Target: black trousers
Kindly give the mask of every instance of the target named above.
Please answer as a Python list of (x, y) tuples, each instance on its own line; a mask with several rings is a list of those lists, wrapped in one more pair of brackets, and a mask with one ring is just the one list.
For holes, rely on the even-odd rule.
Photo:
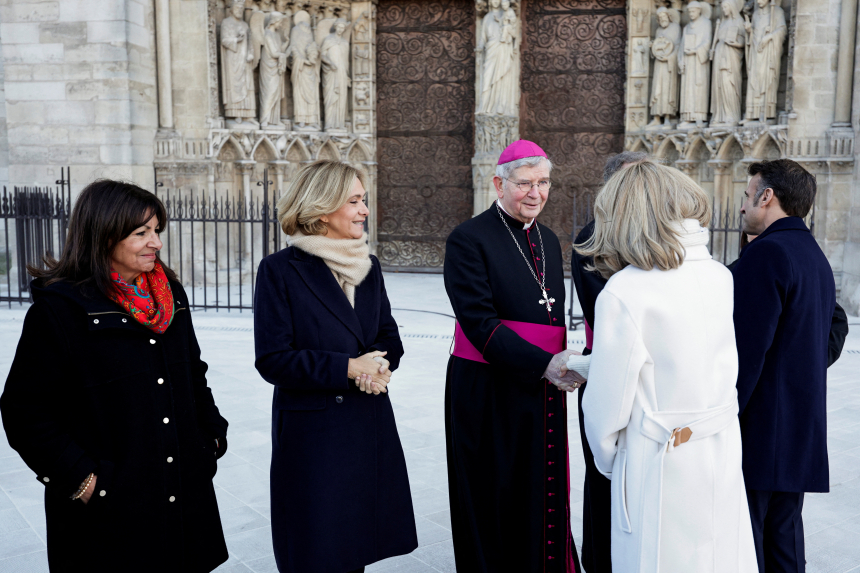
[(747, 489), (747, 494), (758, 563), (760, 573), (805, 573), (805, 552), (802, 513), (804, 493), (790, 492), (774, 492)]
[(362, 567), (362, 568), (354, 570), (354, 571), (347, 573), (364, 573), (365, 571), (365, 567)]
[(583, 514), (583, 536), (581, 558), (581, 565), (587, 573), (612, 573), (611, 556), (611, 481), (601, 474), (597, 469), (585, 434), (582, 401), (588, 383), (584, 383), (578, 390), (578, 404), (579, 422), (583, 453), (586, 466), (584, 485)]

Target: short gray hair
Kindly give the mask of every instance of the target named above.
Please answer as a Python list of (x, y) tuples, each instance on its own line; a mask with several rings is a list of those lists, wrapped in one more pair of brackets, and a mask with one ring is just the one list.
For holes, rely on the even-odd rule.
[(541, 156), (535, 156), (517, 159), (503, 164), (496, 165), (495, 175), (505, 180), (509, 180), (513, 174), (518, 168), (526, 166), (533, 167), (540, 165), (542, 161), (545, 161), (551, 175), (551, 173), (553, 166), (552, 162), (547, 157)]
[(608, 182), (611, 177), (625, 164), (639, 163), (648, 159), (647, 153), (639, 151), (624, 151), (609, 158), (606, 163), (604, 168), (603, 175), (604, 183)]

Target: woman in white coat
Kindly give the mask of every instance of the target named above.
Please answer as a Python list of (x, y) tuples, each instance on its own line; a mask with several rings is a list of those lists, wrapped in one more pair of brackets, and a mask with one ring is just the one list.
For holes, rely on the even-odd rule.
[(581, 254), (593, 257), (595, 270), (609, 280), (597, 301), (588, 390), (583, 399), (585, 430), (598, 470), (612, 480), (612, 562), (614, 571), (650, 573), (758, 572), (742, 472), (742, 454), (736, 388), (738, 365), (733, 324), (733, 286), (731, 273), (712, 258), (707, 248), (710, 201), (699, 186), (680, 171), (645, 161), (620, 170), (602, 189), (595, 202), (595, 232), (591, 240), (577, 247)]

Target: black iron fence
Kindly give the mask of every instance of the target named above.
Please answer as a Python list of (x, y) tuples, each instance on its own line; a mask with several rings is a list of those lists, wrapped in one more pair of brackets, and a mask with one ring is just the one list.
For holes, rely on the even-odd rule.
[(43, 256), (56, 257), (61, 253), (66, 239), (71, 204), (69, 168), (61, 168), (61, 178), (56, 181), (57, 188), (43, 187), (14, 187), (10, 192), (4, 185), (0, 205), (0, 239), (5, 247), (0, 255), (0, 301), (11, 307), (13, 302), (22, 303), (32, 301), (29, 289), (30, 276), (27, 270), (28, 265), (43, 267)]
[(238, 196), (228, 192), (193, 192), (156, 188), (156, 193), (166, 205), (169, 223), (160, 236), (164, 244), (160, 255), (163, 261), (177, 273), (189, 296), (189, 303), (192, 308), (223, 310), (252, 310), (257, 266), (262, 258), (283, 248), (286, 243), (276, 217), (277, 192), (270, 188), (267, 171), (264, 171), (264, 178), (252, 197)]

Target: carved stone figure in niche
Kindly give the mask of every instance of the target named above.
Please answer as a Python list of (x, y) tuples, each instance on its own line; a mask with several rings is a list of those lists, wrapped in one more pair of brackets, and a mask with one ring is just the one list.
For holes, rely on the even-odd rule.
[(260, 124), (263, 129), (270, 126), (277, 127), (283, 127), (280, 118), (280, 103), (283, 96), (283, 77), (286, 71), (288, 43), (284, 41), (280, 28), (286, 19), (279, 12), (270, 12), (266, 17), (263, 49), (259, 69), (260, 94)]
[(477, 51), (483, 53), (483, 63), (481, 71), (481, 90), (477, 112), (510, 116), (516, 115), (517, 78), (514, 64), (517, 51), (517, 17), (508, 0), (490, 0), (490, 11), (484, 16), (479, 32)]
[(294, 121), (297, 128), (309, 128), (320, 129), (320, 52), (316, 42), (312, 41), (306, 47), (303, 54), (294, 49), (291, 51), (292, 57), (292, 72), (291, 76), (293, 89), (294, 107)]
[(681, 43), (682, 50), (678, 54), (681, 79), (680, 111), (682, 123), (677, 127), (685, 128), (694, 126), (703, 127), (709, 111), (710, 52), (712, 37), (712, 30), (710, 18), (710, 4), (694, 0), (687, 5), (690, 21), (685, 27)]
[(319, 12), (317, 14), (317, 18), (314, 24), (314, 39), (321, 48), (325, 39), (331, 32), (331, 29), (337, 19), (334, 12), (334, 8), (330, 6), (326, 6), (323, 8), (319, 8)]
[(661, 117), (666, 128), (671, 127), (670, 118), (674, 117), (678, 111), (679, 81), (678, 71), (679, 59), (678, 55), (681, 38), (680, 13), (674, 9), (669, 9), (661, 6), (657, 11), (657, 19), (659, 26), (651, 46), (651, 50), (655, 59), (653, 75), (653, 83), (650, 104), (650, 113), (654, 117), (648, 127), (657, 127), (661, 125)]
[(776, 105), (783, 45), (787, 32), (785, 16), (782, 8), (773, 3), (768, 4), (768, 0), (757, 0), (757, 8), (753, 15), (752, 22), (745, 20), (745, 27), (747, 35), (746, 53), (748, 69), (748, 84), (746, 98), (746, 111), (744, 123), (758, 120), (763, 123), (769, 118), (776, 117)]
[(348, 89), (351, 84), (349, 73), (350, 47), (349, 38), (352, 26), (343, 19), (337, 19), (330, 28), (331, 32), (323, 41), (321, 49), (321, 56), (323, 67), (323, 90), (325, 126), (326, 130), (345, 130), (348, 99)]
[(275, 10), (280, 13), (286, 16), (291, 15), (291, 12), (287, 6), (291, 3), (290, 0), (276, 0), (275, 6)]
[(741, 118), (741, 100), (743, 53), (746, 43), (746, 34), (743, 21), (739, 13), (739, 0), (723, 0), (721, 5), (723, 18), (717, 21), (713, 47), (710, 53), (713, 69), (711, 104), (711, 126), (735, 126)]
[(221, 30), (222, 91), (225, 117), (228, 118), (228, 125), (239, 127), (256, 127), (256, 100), (254, 88), (253, 66), (254, 55), (250, 43), (250, 29), (243, 19), (244, 7), (244, 0), (235, 0), (231, 6), (229, 15), (221, 22)]

